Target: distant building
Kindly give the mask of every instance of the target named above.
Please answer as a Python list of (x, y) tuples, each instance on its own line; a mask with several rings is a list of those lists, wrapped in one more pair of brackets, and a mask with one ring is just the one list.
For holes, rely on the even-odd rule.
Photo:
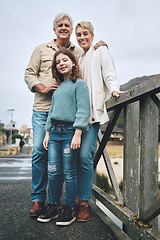
[(6, 130), (8, 131), (12, 129), (12, 136), (14, 134), (18, 134), (19, 132), (19, 131), (16, 126), (17, 123), (15, 121), (11, 120), (11, 122), (7, 125), (6, 126)]
[[(123, 144), (123, 129), (118, 127), (119, 126), (115, 126), (113, 129), (112, 133), (111, 134), (108, 142), (106, 143), (109, 145), (119, 145)], [(100, 127), (102, 133), (104, 133), (104, 132), (106, 129), (107, 125), (105, 124)]]
[(31, 132), (32, 132), (31, 128), (27, 128), (25, 129), (21, 128), (20, 130), (20, 134), (24, 136), (24, 138), (30, 138), (31, 136)]
[(23, 125), (21, 129), (20, 130), (20, 134), (23, 135), (24, 139), (26, 139), (29, 144), (32, 145), (34, 144), (32, 143), (33, 137), (33, 132), (32, 128), (28, 128), (27, 125)]
[[(0, 130), (0, 146), (1, 146), (5, 144), (7, 140), (7, 136), (5, 132)], [(3, 129), (5, 125), (5, 124), (0, 121), (0, 129)]]

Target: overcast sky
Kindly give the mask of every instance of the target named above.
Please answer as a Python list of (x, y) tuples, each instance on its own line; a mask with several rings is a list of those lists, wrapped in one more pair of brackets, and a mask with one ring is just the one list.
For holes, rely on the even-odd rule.
[[(32, 52), (36, 46), (42, 43), (48, 42), (55, 37), (52, 28), (52, 22), (57, 13), (65, 12), (72, 16), (74, 23), (74, 29), (77, 22), (85, 20), (91, 21), (95, 29), (95, 36), (94, 43), (102, 39), (109, 45), (110, 52), (114, 59), (116, 67), (117, 74), (120, 84), (126, 83), (132, 78), (151, 75), (159, 73), (160, 65), (160, 0), (83, 0), (79, 1), (73, 0), (62, 0), (58, 1), (50, 0), (0, 0), (0, 33), (1, 37), (0, 52), (0, 79), (1, 83), (0, 92), (0, 119), (3, 123), (8, 124), (10, 120), (10, 115), (6, 109), (15, 109), (13, 118), (17, 123), (19, 129), (24, 123), (31, 127), (31, 121), (33, 100), (34, 94), (29, 91), (24, 81), (24, 72)], [(74, 31), (70, 40), (77, 46)]]

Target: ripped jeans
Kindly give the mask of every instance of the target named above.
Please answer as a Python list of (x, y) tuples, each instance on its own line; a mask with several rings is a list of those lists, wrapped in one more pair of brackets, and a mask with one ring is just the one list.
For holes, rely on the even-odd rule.
[(67, 123), (69, 124), (65, 124), (53, 125), (52, 123), (52, 129), (51, 127), (50, 135), (48, 151), (48, 183), (49, 203), (52, 204), (58, 204), (60, 201), (62, 191), (62, 187), (65, 179), (65, 202), (64, 204), (71, 207), (75, 205), (76, 196), (77, 190), (77, 183), (76, 166), (77, 154), (77, 150), (72, 150), (70, 149), (71, 143), (75, 130), (72, 125), (73, 124)]

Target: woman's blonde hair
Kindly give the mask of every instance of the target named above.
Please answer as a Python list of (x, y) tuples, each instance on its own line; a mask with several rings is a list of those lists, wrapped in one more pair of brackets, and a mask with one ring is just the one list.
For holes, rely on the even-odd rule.
[(73, 80), (71, 81), (76, 82), (77, 77), (78, 78), (82, 78), (81, 72), (79, 67), (78, 64), (77, 60), (73, 53), (65, 48), (66, 47), (63, 47), (59, 49), (60, 50), (56, 52), (53, 59), (52, 66), (52, 72), (53, 78), (55, 78), (57, 82), (61, 82), (64, 81), (63, 75), (57, 71), (56, 64), (56, 57), (60, 54), (62, 53), (63, 54), (67, 55), (75, 65), (73, 66), (72, 71), (70, 76), (70, 80)]
[(94, 34), (94, 28), (92, 24), (90, 23), (92, 22), (87, 21), (84, 21), (77, 23), (75, 30), (75, 33), (78, 27), (87, 28), (91, 34)]

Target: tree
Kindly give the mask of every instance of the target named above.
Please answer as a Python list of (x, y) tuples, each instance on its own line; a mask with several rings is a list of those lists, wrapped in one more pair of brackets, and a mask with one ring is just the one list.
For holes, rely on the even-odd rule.
[(23, 139), (23, 136), (19, 134), (13, 134), (12, 137), (12, 142), (15, 143), (15, 139)]
[(5, 133), (6, 133), (6, 129), (4, 128), (0, 128), (0, 132)]

